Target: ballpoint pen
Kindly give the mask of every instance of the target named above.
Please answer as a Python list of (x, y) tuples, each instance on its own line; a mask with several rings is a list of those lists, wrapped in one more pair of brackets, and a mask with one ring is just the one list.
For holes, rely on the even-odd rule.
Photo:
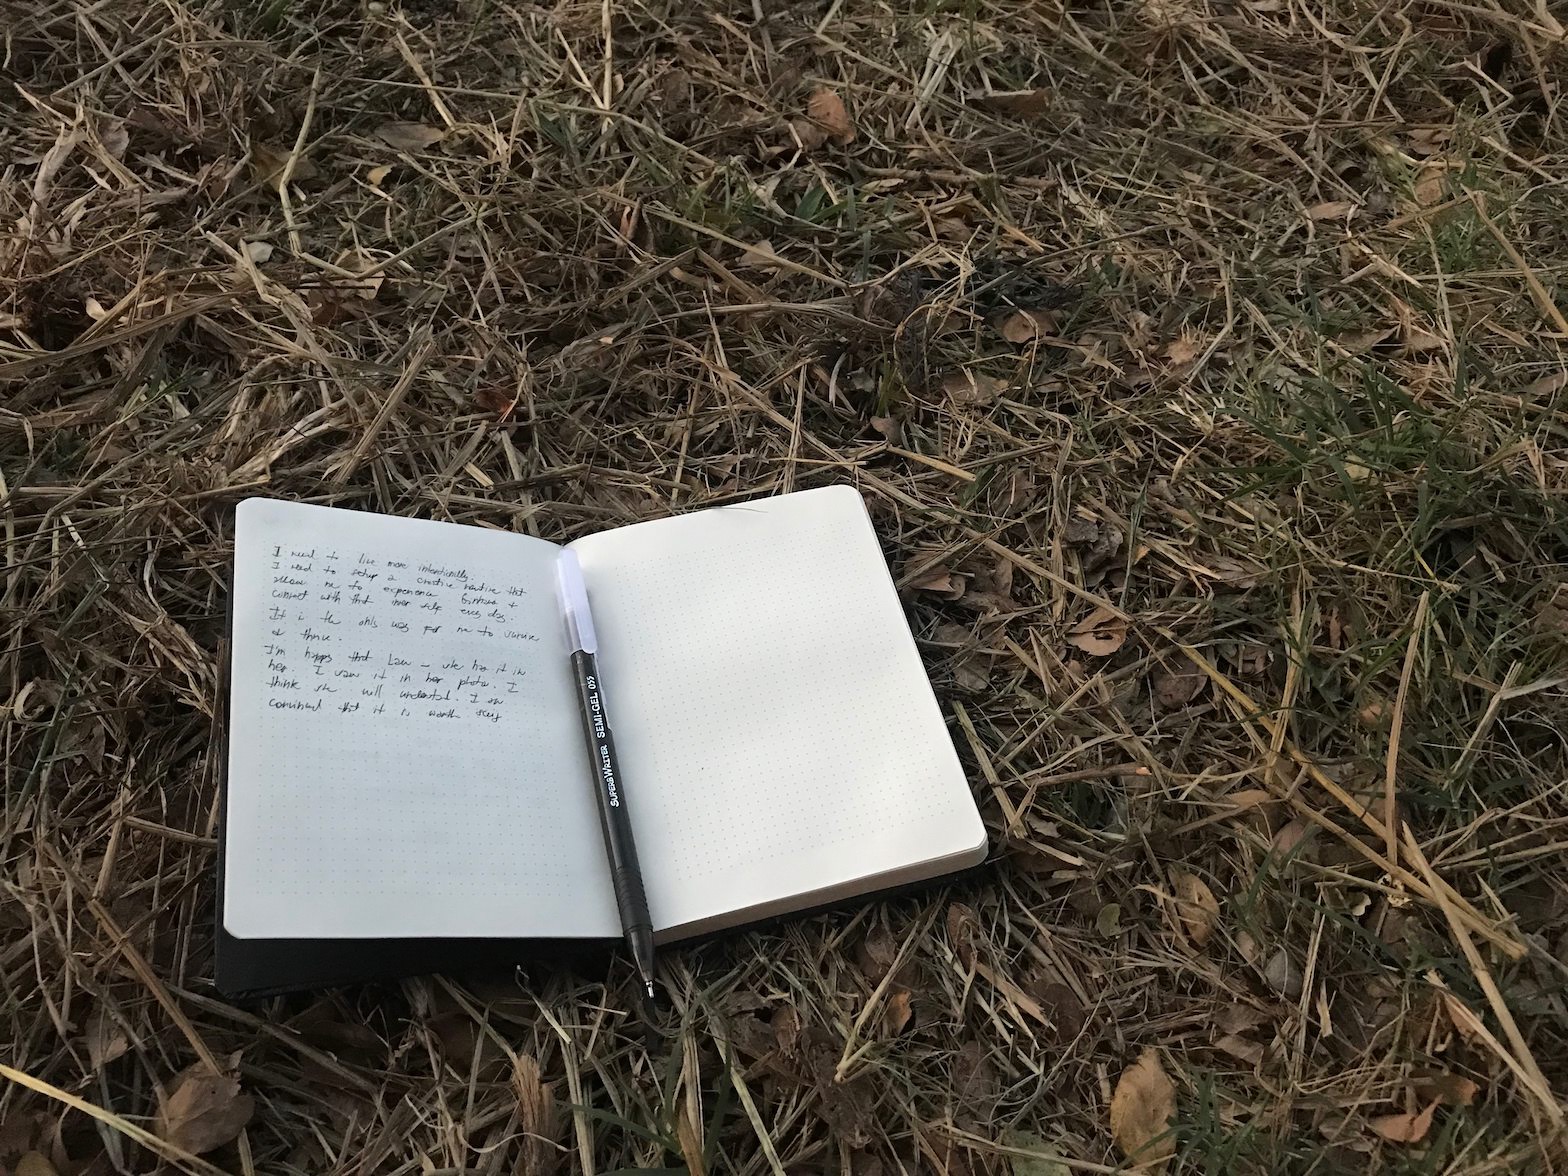
[(651, 1016), (655, 1003), (652, 925), (628, 810), (625, 786), (616, 757), (597, 658), (597, 640), (579, 560), (574, 552), (566, 548), (558, 555), (557, 584), (568, 637), (582, 723), (595, 780), (594, 792), (619, 916), (644, 999), (644, 1019)]

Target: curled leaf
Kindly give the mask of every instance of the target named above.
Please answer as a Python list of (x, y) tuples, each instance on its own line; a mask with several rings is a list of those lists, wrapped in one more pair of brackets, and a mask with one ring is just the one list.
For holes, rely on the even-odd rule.
[(825, 132), (827, 138), (839, 145), (847, 145), (856, 138), (856, 131), (843, 99), (831, 88), (824, 86), (813, 91), (808, 101), (806, 111), (809, 118)]
[(158, 1119), (158, 1134), (168, 1143), (196, 1155), (204, 1154), (233, 1141), (249, 1122), (254, 1112), (254, 1099), (243, 1092), (237, 1079), (226, 1074), (214, 1074), (204, 1063), (197, 1063), (175, 1078)]
[(1385, 1140), (1396, 1143), (1412, 1144), (1421, 1142), (1429, 1132), (1438, 1102), (1432, 1102), (1422, 1112), (1393, 1114), (1375, 1117), (1369, 1123), (1371, 1130)]
[(1114, 1090), (1109, 1110), (1111, 1134), (1127, 1160), (1144, 1165), (1146, 1171), (1161, 1171), (1175, 1151), (1175, 1140), (1170, 1128), (1175, 1112), (1175, 1087), (1163, 1069), (1156, 1050), (1146, 1049), (1132, 1066), (1122, 1073)]
[(417, 123), (393, 122), (382, 125), (376, 132), (377, 137), (394, 149), (411, 152), (427, 149), (446, 137), (446, 130)]
[(1069, 644), (1093, 656), (1108, 656), (1118, 651), (1125, 643), (1128, 629), (1126, 620), (1110, 610), (1102, 607), (1097, 609), (1071, 629), (1066, 636)]
[(1219, 917), (1219, 903), (1211, 889), (1203, 880), (1192, 874), (1183, 872), (1176, 874), (1174, 880), (1178, 918), (1189, 939), (1198, 947), (1203, 947), (1211, 937), (1217, 925)]
[(1027, 344), (1054, 334), (1057, 326), (1055, 313), (1048, 310), (1019, 310), (1009, 314), (1000, 321), (997, 328), (1004, 339), (1013, 344)]

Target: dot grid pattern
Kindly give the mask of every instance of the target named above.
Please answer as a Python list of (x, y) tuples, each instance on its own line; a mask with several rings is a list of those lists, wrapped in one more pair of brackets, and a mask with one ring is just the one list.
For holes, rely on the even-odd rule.
[(837, 486), (644, 524), (577, 541), (599, 633), (606, 692), (655, 923), (668, 928), (972, 851), (984, 841), (984, 830), (861, 499), (852, 488)]

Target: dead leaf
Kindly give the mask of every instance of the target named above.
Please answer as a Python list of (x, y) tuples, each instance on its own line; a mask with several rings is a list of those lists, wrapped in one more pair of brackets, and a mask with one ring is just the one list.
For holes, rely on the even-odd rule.
[(1344, 218), (1354, 213), (1358, 206), (1352, 201), (1341, 200), (1324, 202), (1308, 207), (1307, 214), (1310, 220), (1318, 221)]
[(1404, 1113), (1379, 1116), (1370, 1120), (1369, 1125), (1372, 1131), (1387, 1141), (1398, 1143), (1412, 1144), (1421, 1142), (1429, 1132), (1438, 1103), (1434, 1102), (1418, 1113)]
[[(256, 142), (251, 146), (250, 167), (252, 175), (257, 181), (274, 188), (279, 187), (292, 152)], [(290, 178), (291, 183), (315, 178), (318, 173), (316, 168), (308, 158), (302, 157), (295, 160)]]
[(956, 902), (949, 905), (946, 921), (949, 944), (962, 965), (967, 969), (975, 962), (977, 946), (981, 940), (981, 931), (978, 916), (972, 907)]
[(1222, 1005), (1215, 1013), (1214, 1021), (1217, 1028), (1227, 1034), (1240, 1034), (1256, 1028), (1268, 1022), (1271, 1018), (1270, 1014), (1253, 1006), (1235, 1002)]
[(1264, 789), (1243, 789), (1228, 794), (1222, 798), (1224, 802), (1231, 806), (1234, 811), (1241, 811), (1274, 801), (1273, 794)]
[(444, 129), (417, 123), (394, 122), (382, 125), (375, 133), (379, 139), (395, 149), (412, 153), (424, 150), (443, 140), (448, 132)]
[(1542, 399), (1553, 396), (1568, 387), (1568, 370), (1563, 370), (1542, 377), (1525, 386), (1521, 391), (1521, 397), (1527, 399)]
[(1262, 1044), (1235, 1034), (1226, 1034), (1215, 1041), (1214, 1045), (1216, 1049), (1250, 1065), (1255, 1066), (1261, 1064), (1265, 1052)]
[(197, 1155), (206, 1153), (233, 1141), (250, 1120), (254, 1112), (254, 1099), (242, 1091), (237, 1079), (227, 1075), (214, 1074), (204, 1063), (197, 1063), (176, 1076), (158, 1117), (157, 1134), (170, 1144)]
[(1145, 1050), (1135, 1063), (1124, 1071), (1117, 1082), (1111, 1101), (1109, 1111), (1111, 1133), (1120, 1150), (1128, 1160), (1145, 1165), (1144, 1171), (1160, 1171), (1175, 1151), (1175, 1139), (1170, 1126), (1175, 1113), (1175, 1088), (1163, 1069), (1157, 1052), (1153, 1048)]
[(1121, 931), (1120, 921), (1122, 910), (1120, 903), (1108, 903), (1101, 907), (1097, 914), (1095, 922), (1096, 931), (1102, 938), (1111, 939), (1119, 935)]
[(87, 1024), (84, 1035), (90, 1064), (95, 1072), (100, 1070), (107, 1064), (124, 1055), (129, 1050), (129, 1042), (126, 1033), (101, 1005), (93, 1013)]
[(1161, 352), (1173, 367), (1182, 367), (1193, 362), (1201, 352), (1200, 341), (1184, 334), (1168, 344)]
[(1262, 581), (1262, 569), (1238, 559), (1223, 555), (1214, 555), (1203, 558), (1207, 566), (1201, 570), (1217, 583), (1225, 585), (1239, 591), (1246, 591), (1256, 587)]
[(1172, 668), (1162, 671), (1153, 678), (1152, 689), (1155, 704), (1162, 710), (1174, 710), (1193, 702), (1207, 686), (1209, 679), (1189, 658), (1182, 656), (1174, 662)]
[(370, 168), (366, 175), (366, 179), (370, 186), (378, 189), (394, 169), (391, 165), (382, 165)]
[(950, 554), (943, 548), (925, 548), (914, 551), (909, 558), (906, 568), (917, 569), (913, 578), (905, 582), (908, 590), (929, 592), (941, 595), (950, 600), (957, 600), (963, 597), (967, 589), (967, 577), (944, 564)]
[(1417, 326), (1407, 326), (1404, 332), (1400, 349), (1401, 354), (1420, 354), (1445, 348), (1445, 340), (1440, 336)]
[(782, 258), (776, 251), (769, 240), (763, 240), (747, 246), (737, 263), (739, 265), (771, 272), (780, 270)]
[(1460, 999), (1452, 993), (1445, 990), (1441, 992), (1443, 1005), (1455, 1030), (1468, 1041), (1486, 1041), (1490, 1036), (1482, 1019)]
[(1393, 328), (1382, 328), (1348, 332), (1337, 338), (1337, 342), (1350, 354), (1362, 354), (1388, 339), (1393, 333)]
[(802, 1028), (802, 1023), (799, 1014), (794, 1007), (788, 1004), (784, 1004), (775, 1009), (770, 1019), (776, 1045), (780, 1053), (787, 1057), (797, 1054)]
[(1023, 118), (1036, 118), (1047, 112), (1051, 106), (1052, 92), (1044, 87), (1020, 90), (995, 92), (973, 95), (967, 99), (969, 104), (994, 113), (1011, 115)]
[(897, 417), (871, 417), (869, 421), (870, 427), (883, 437), (891, 446), (902, 446), (902, 423)]
[(1303, 978), (1299, 967), (1290, 953), (1285, 947), (1281, 945), (1269, 958), (1262, 969), (1264, 981), (1277, 993), (1287, 999), (1298, 1000), (1302, 993)]
[(495, 415), (499, 420), (505, 420), (515, 408), (519, 398), (516, 393), (499, 384), (487, 384), (479, 387), (474, 394), (475, 401), (484, 410)]
[(1104, 607), (1097, 609), (1067, 633), (1067, 643), (1091, 655), (1103, 657), (1116, 653), (1125, 644), (1128, 628), (1126, 620)]
[(893, 990), (887, 999), (883, 1014), (883, 1023), (888, 1036), (898, 1036), (909, 1024), (913, 1016), (911, 992), (907, 989), (900, 987)]
[(115, 120), (106, 123), (99, 128), (98, 135), (99, 141), (109, 155), (116, 160), (123, 159), (129, 145), (129, 135), (126, 125), (123, 121)]
[(1010, 386), (1008, 382), (997, 377), (964, 369), (958, 369), (944, 377), (941, 387), (954, 403), (960, 405), (989, 405)]
[(1219, 904), (1210, 887), (1201, 879), (1190, 873), (1182, 872), (1175, 875), (1174, 882), (1178, 918), (1189, 939), (1199, 948), (1203, 947), (1211, 937), (1217, 925), (1219, 917)]
[(338, 277), (331, 288), (334, 294), (351, 296), (366, 301), (374, 301), (385, 280), (381, 272), (372, 272), (376, 264), (374, 259), (356, 250), (350, 249), (339, 254), (334, 260), (334, 265), (356, 276), (352, 278)]
[(807, 102), (806, 112), (809, 118), (823, 130), (829, 139), (841, 146), (849, 144), (856, 138), (855, 128), (842, 98), (832, 89), (824, 86), (814, 90)]
[(1432, 155), (1442, 150), (1452, 136), (1452, 126), (1431, 126), (1413, 129), (1408, 136), (1408, 141), (1411, 152), (1416, 155), (1424, 157)]
[(1040, 1136), (1018, 1130), (1010, 1130), (1002, 1135), (1002, 1144), (1016, 1152), (1028, 1152), (1028, 1155), (1013, 1154), (1009, 1156), (1012, 1176), (1072, 1176), (1072, 1171), (1063, 1160), (1059, 1151), (1049, 1145)]
[(1303, 818), (1295, 818), (1279, 829), (1272, 841), (1272, 852), (1279, 857), (1289, 857), (1296, 852), (1310, 831), (1310, 825)]
[(1456, 1106), (1471, 1106), (1480, 1088), (1478, 1084), (1470, 1078), (1448, 1072), (1437, 1072), (1415, 1080), (1413, 1085), (1417, 1095), (1423, 1099)]
[(1054, 335), (1057, 328), (1057, 317), (1055, 312), (1047, 310), (1019, 310), (1005, 316), (998, 325), (999, 332), (1006, 341), (1015, 344), (1025, 344)]
[(1446, 164), (1440, 161), (1432, 161), (1422, 168), (1414, 185), (1413, 193), (1418, 206), (1427, 207), (1441, 202), (1446, 192), (1445, 176), (1448, 170)]

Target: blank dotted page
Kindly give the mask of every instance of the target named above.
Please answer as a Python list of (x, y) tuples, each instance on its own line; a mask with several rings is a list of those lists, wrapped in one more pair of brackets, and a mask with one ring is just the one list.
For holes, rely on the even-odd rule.
[(241, 938), (596, 937), (619, 935), (554, 585), (555, 544), (505, 532), (252, 498), (237, 512), (229, 766), (226, 802), (224, 926)]
[(598, 633), (605, 691), (655, 926), (665, 931), (900, 871), (983, 851), (986, 835), (859, 493), (849, 487), (832, 487), (714, 509), (591, 536), (571, 544), (582, 562)]

